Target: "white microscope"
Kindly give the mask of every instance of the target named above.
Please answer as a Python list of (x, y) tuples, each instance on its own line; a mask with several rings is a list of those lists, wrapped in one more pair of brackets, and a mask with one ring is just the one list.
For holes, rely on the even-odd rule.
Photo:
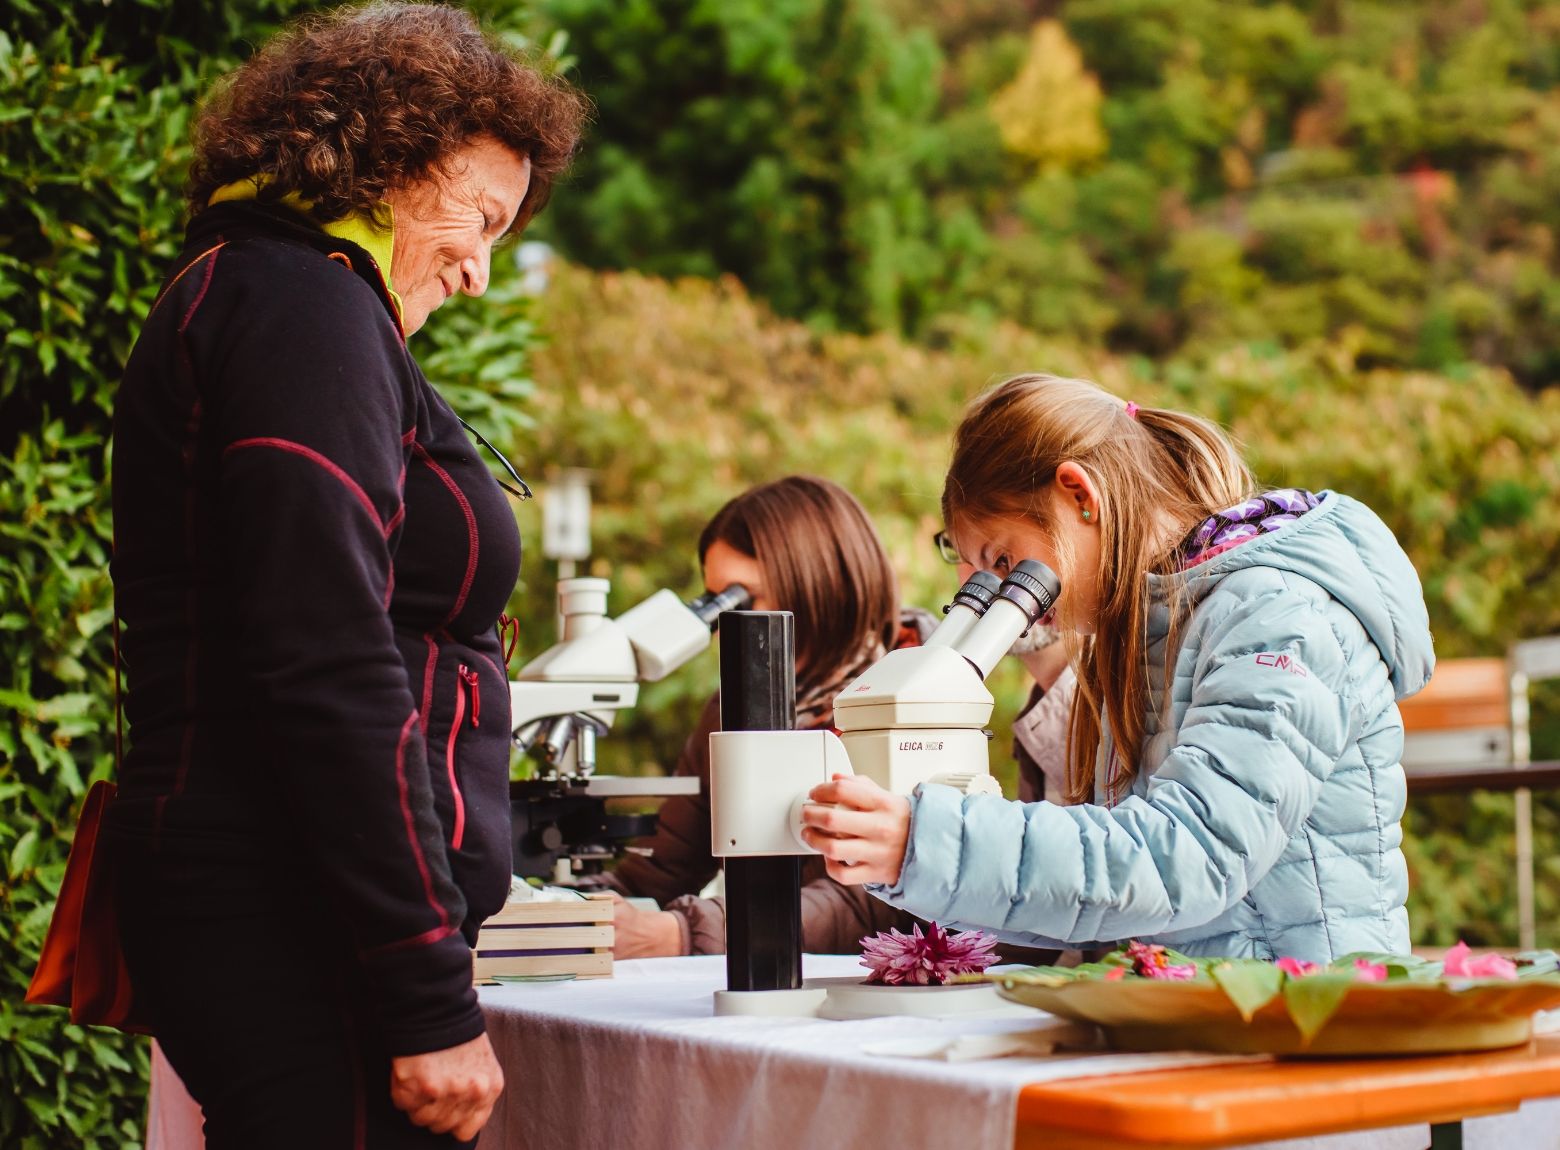
[[(746, 708), (746, 714), (772, 714), (774, 730), (749, 721), (711, 735), (712, 853), (726, 862), (729, 991), (717, 993), (717, 1013), (769, 1012), (756, 991), (791, 991), (800, 987), (799, 856), (816, 853), (801, 839), (801, 814), (810, 789), (837, 774), (864, 774), (892, 792), (909, 793), (922, 783), (943, 783), (968, 793), (1000, 793), (989, 771), (988, 723), (995, 702), (983, 681), (1020, 635), (1048, 615), (1060, 593), (1060, 579), (1041, 562), (1025, 559), (1004, 579), (977, 571), (960, 589), (942, 622), (922, 646), (891, 651), (851, 683), (834, 699), (834, 720), (839, 732), (787, 730), (783, 704)], [(727, 700), (782, 695), (791, 682), (776, 671), (727, 660), (727, 646), (739, 647), (743, 633), (765, 623), (764, 613), (742, 612), (732, 616), (721, 632), (723, 721)]]
[(846, 687), (834, 700), (834, 720), (839, 736), (830, 731), (724, 731), (711, 734), (712, 851), (719, 858), (816, 853), (801, 840), (801, 809), (810, 788), (838, 774), (864, 774), (889, 791), (908, 794), (923, 782), (947, 784), (967, 793), (1001, 793), (989, 770), (987, 725), (995, 702), (983, 682), (1016, 639), (1049, 612), (1060, 589), (1058, 578), (1040, 562), (1026, 559), (1003, 580), (987, 572), (977, 572), (960, 588), (944, 619), (922, 646), (891, 651)]
[(597, 738), (609, 730), (617, 712), (636, 704), (640, 682), (659, 681), (707, 648), (721, 612), (746, 607), (751, 599), (745, 588), (735, 584), (685, 604), (670, 590), (661, 590), (613, 620), (606, 615), (609, 580), (584, 577), (558, 581), (562, 633), (559, 642), (521, 668), (510, 685), (512, 722), (516, 740), (537, 763), (537, 777), (511, 783), (514, 873), (562, 884), (584, 883), (618, 852), (616, 844), (653, 832), (655, 816), (607, 814), (606, 799), (698, 793), (697, 778), (638, 778), (595, 775)]

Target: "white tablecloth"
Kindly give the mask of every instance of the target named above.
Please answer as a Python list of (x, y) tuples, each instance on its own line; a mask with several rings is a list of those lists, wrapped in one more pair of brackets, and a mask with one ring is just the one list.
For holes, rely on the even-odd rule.
[[(952, 1062), (884, 1056), (863, 1051), (932, 1038), (1031, 1031), (1048, 1018), (1039, 1012), (1020, 1018), (948, 1020), (898, 1017), (851, 1021), (713, 1016), (713, 990), (726, 985), (723, 956), (618, 962), (613, 979), (483, 988), (479, 993), (509, 1086), (479, 1144), (479, 1150), (802, 1150), (847, 1147), (851, 1150), (919, 1150), (945, 1147), (1007, 1149), (1013, 1143), (1017, 1093), (1030, 1082), (1224, 1061), (1220, 1056), (1185, 1054), (1094, 1054)], [(1468, 1146), (1504, 1150), (1560, 1150), (1560, 1102), (1515, 1115), (1467, 1123)], [(1428, 1144), (1428, 1127), (1421, 1126), (1268, 1144), (1274, 1150), (1421, 1150)], [(804, 976), (825, 977), (864, 973), (852, 956), (806, 956)]]
[[(1048, 1016), (947, 1020), (898, 1017), (853, 1021), (713, 1016), (713, 991), (726, 983), (723, 956), (619, 962), (612, 979), (483, 987), (480, 993), (491, 1036), (505, 1070), (507, 1087), (479, 1144), (479, 1150), (901, 1150), (1007, 1150), (1013, 1143), (1017, 1093), (1030, 1082), (1221, 1061), (1220, 1056), (1124, 1054), (1066, 1055), (953, 1062), (886, 1056), (866, 1051), (929, 1044), (931, 1040), (1029, 1031), (1045, 1023)], [(1524, 1106), (1519, 1112), (1465, 1122), (1467, 1150), (1560, 1150), (1559, 1098)], [(155, 1049), (146, 1150), (201, 1150), (200, 1113)], [(1418, 1126), (1264, 1144), (1261, 1150), (1424, 1150), (1429, 1129)], [(862, 973), (854, 957), (806, 956), (808, 978)]]

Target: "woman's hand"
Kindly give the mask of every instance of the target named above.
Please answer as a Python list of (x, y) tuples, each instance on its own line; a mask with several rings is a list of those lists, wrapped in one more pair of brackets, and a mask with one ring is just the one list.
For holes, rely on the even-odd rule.
[(682, 930), (677, 915), (671, 912), (642, 910), (630, 904), (614, 890), (611, 894), (614, 904), (614, 932), (613, 957), (618, 960), (637, 958), (675, 956), (682, 953)]
[(459, 1140), (468, 1141), (478, 1136), (504, 1086), (503, 1074), (486, 1033), (465, 1043), (443, 1050), (391, 1059), (390, 1094), (392, 1104), (407, 1114), (412, 1123), (438, 1133), (452, 1133)]
[(883, 790), (878, 784), (863, 776), (835, 775), (831, 781), (813, 788), (803, 809), (803, 839), (825, 857), (829, 876), (842, 884), (882, 883), (892, 885), (898, 882), (906, 853), (910, 822), (910, 806), (908, 798)]

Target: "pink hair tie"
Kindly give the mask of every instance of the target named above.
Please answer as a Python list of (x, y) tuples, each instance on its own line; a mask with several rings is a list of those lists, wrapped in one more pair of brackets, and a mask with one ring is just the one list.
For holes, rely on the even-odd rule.
[(1129, 401), (1126, 405), (1125, 410), (1129, 418), (1136, 419), (1139, 410), (1139, 405), (1134, 402)]

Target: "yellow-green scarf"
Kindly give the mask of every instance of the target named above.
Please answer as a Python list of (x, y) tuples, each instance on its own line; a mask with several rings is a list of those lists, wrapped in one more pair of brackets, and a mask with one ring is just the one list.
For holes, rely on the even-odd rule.
[[(389, 203), (380, 205), (390, 224), (382, 227), (369, 213), (355, 213), (341, 219), (316, 225), (327, 234), (356, 244), (368, 252), (375, 261), (396, 310), (398, 323), (402, 313), (402, 302), (390, 281), (389, 270), (392, 266), (394, 243), (394, 228), (393, 211)], [(241, 179), (218, 188), (209, 198), (208, 205), (256, 199), (261, 188), (270, 180), (264, 174)], [(309, 203), (295, 192), (281, 197), (280, 202), (301, 214), (307, 215)]]

